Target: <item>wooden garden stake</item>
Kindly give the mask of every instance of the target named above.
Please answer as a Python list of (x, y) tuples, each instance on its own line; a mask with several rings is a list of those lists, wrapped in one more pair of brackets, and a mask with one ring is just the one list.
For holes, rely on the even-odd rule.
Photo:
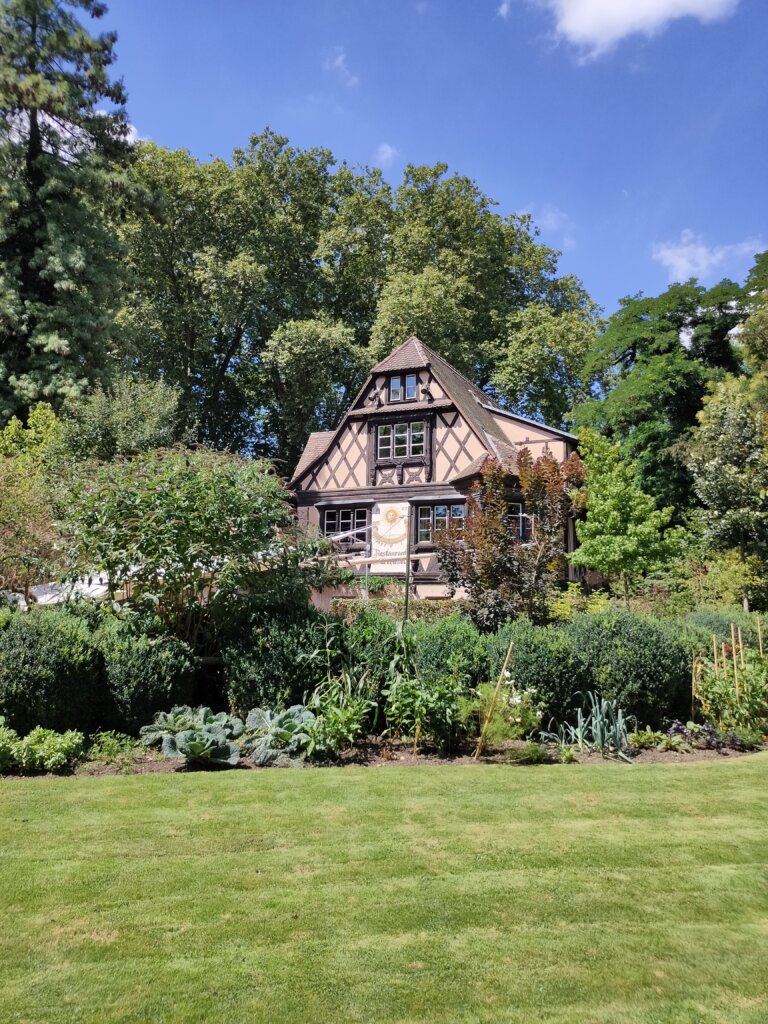
[(726, 644), (722, 642), (721, 649), (722, 664), (724, 675), (727, 680), (728, 672), (728, 663), (726, 653)]
[(759, 614), (757, 617), (757, 627), (759, 646), (759, 650), (761, 658), (763, 657), (763, 642), (762, 637), (761, 622)]
[(415, 756), (417, 752), (417, 747), (420, 734), (421, 723), (417, 722), (414, 736), (413, 755)]
[(490, 707), (486, 715), (476, 749), (474, 755), (474, 759), (478, 759), (481, 754), (484, 747), (486, 733), (495, 708), (495, 706), (508, 665), (511, 656), (513, 643), (510, 642), (494, 693)]
[(742, 630), (740, 626), (738, 628), (738, 634), (739, 646), (741, 665), (742, 670), (746, 669), (744, 649), (742, 634)]

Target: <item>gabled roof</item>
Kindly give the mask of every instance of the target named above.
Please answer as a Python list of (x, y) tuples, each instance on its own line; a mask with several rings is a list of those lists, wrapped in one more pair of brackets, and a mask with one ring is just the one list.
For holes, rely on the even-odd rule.
[(335, 431), (320, 431), (311, 433), (303, 451), (299, 461), (293, 474), (293, 479), (297, 479), (310, 465), (326, 451), (330, 444), (331, 439), (335, 436)]
[[(359, 400), (370, 386), (372, 378), (378, 374), (430, 368), (452, 402), (486, 448), (488, 453), (511, 467), (516, 464), (516, 449), (509, 443), (495, 418), (499, 415), (520, 419), (564, 437), (572, 437), (564, 432), (516, 416), (501, 408), (484, 392), (416, 337), (412, 336), (373, 367), (363, 387), (335, 431), (318, 432), (312, 433), (292, 477), (292, 484), (326, 453), (349, 419)], [(455, 479), (464, 479), (466, 472)], [(436, 402), (429, 407), (438, 407)]]

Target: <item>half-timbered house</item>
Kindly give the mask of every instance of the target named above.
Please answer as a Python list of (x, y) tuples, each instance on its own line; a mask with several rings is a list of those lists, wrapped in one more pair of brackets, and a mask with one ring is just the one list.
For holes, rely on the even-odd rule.
[[(462, 526), (468, 493), (489, 457), (503, 462), (514, 475), (516, 454), (524, 445), (536, 456), (548, 451), (561, 462), (576, 448), (575, 436), (506, 411), (416, 337), (410, 338), (375, 366), (336, 430), (311, 434), (291, 480), (300, 525), (339, 540), (357, 571), (402, 577), (410, 554), (413, 585), (418, 596), (439, 596), (446, 592), (439, 575), (434, 543), (435, 533), (448, 524)], [(510, 513), (519, 516), (522, 536), (528, 528), (524, 507), (520, 501), (510, 501)], [(573, 534), (570, 530), (563, 546), (572, 548)]]

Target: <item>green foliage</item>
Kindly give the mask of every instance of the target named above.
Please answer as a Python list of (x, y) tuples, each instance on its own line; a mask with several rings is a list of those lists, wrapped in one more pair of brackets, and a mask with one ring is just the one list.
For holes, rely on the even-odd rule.
[(145, 751), (145, 746), (142, 741), (133, 736), (111, 730), (97, 732), (90, 737), (87, 753), (87, 759), (98, 764), (113, 765), (121, 769), (128, 769)]
[(578, 426), (592, 428), (620, 442), (627, 461), (637, 464), (639, 489), (652, 497), (657, 508), (672, 507), (682, 511), (691, 504), (691, 478), (676, 448), (694, 424), (709, 380), (739, 367), (729, 332), (745, 318), (744, 291), (731, 281), (723, 281), (708, 291), (694, 281), (673, 285), (658, 297), (636, 296), (624, 298), (588, 357), (587, 371), (603, 378), (604, 394), (587, 401), (575, 411)]
[(638, 750), (658, 749), (663, 743), (667, 737), (664, 732), (650, 729), (647, 725), (644, 730), (630, 732), (628, 735), (628, 742), (631, 747)]
[(485, 734), (485, 742), (488, 747), (498, 746), (506, 741), (519, 739), (530, 735), (540, 726), (542, 709), (538, 694), (534, 688), (518, 688), (508, 672), (496, 697), (496, 683), (484, 683), (477, 687), (475, 698), (472, 702), (471, 713), (476, 727), (479, 731), (492, 708), (492, 713)]
[[(706, 537), (715, 547), (724, 548), (738, 546), (743, 562), (749, 554), (765, 554), (768, 549), (768, 453), (764, 441), (763, 415), (752, 407), (747, 383), (742, 379), (729, 379), (712, 389), (698, 417), (698, 428), (688, 449), (689, 465), (694, 477), (694, 490), (703, 507), (700, 514), (704, 524)], [(749, 591), (745, 585), (743, 595), (745, 611), (749, 609)]]
[(549, 730), (541, 733), (542, 740), (557, 743), (561, 748), (567, 745), (575, 746), (580, 750), (599, 751), (603, 757), (614, 755), (628, 762), (626, 751), (630, 745), (629, 736), (629, 720), (617, 702), (607, 700), (599, 694), (591, 691), (586, 694), (585, 706), (575, 708), (575, 722), (561, 722), (554, 732), (550, 721)]
[(145, 746), (163, 746), (166, 737), (188, 732), (200, 732), (210, 729), (219, 731), (226, 740), (236, 740), (243, 734), (244, 724), (241, 719), (223, 712), (215, 713), (208, 707), (203, 706), (192, 709), (189, 705), (179, 705), (173, 707), (170, 712), (157, 712), (150, 724), (143, 726), (140, 730), (140, 737)]
[(512, 649), (508, 670), (518, 689), (534, 689), (543, 707), (542, 715), (545, 721), (552, 717), (562, 717), (571, 706), (573, 693), (591, 688), (591, 676), (588, 663), (578, 645), (574, 644), (567, 628), (551, 626), (537, 627), (526, 620), (519, 620), (503, 627), (495, 634), (487, 638), (488, 664), (488, 679), (495, 680), (499, 676), (510, 642)]
[(577, 614), (582, 613), (595, 614), (608, 611), (610, 606), (610, 597), (605, 591), (597, 590), (588, 594), (580, 584), (575, 582), (568, 582), (564, 590), (554, 590), (550, 595), (548, 601), (548, 616), (551, 622), (568, 622)]
[(716, 636), (719, 643), (731, 643), (731, 626), (742, 630), (742, 637), (745, 643), (756, 645), (758, 640), (756, 623), (754, 617), (743, 612), (738, 608), (712, 608), (710, 609), (699, 609), (686, 615), (680, 621), (681, 626), (696, 630), (700, 641), (693, 652), (709, 655), (712, 649), (712, 634)]
[(150, 602), (165, 627), (195, 647), (209, 630), (220, 631), (245, 604), (252, 608), (307, 602), (309, 583), (318, 581), (327, 571), (303, 566), (306, 558), (324, 546), (291, 538), (291, 515), (286, 489), (266, 463), (200, 449), (193, 451), (175, 449), (144, 452), (130, 460), (99, 465), (90, 479), (82, 479), (67, 509), (67, 526), (72, 577), (89, 572), (105, 572), (112, 595), (130, 585), (132, 602)]
[(110, 619), (94, 634), (94, 642), (103, 655), (106, 685), (114, 708), (115, 718), (121, 727), (134, 732), (158, 709), (191, 700), (194, 686), (194, 664), (191, 650), (187, 644), (170, 636), (148, 636), (115, 619)]
[(362, 734), (366, 723), (377, 708), (376, 701), (372, 699), (371, 688), (365, 675), (356, 678), (346, 670), (338, 678), (331, 677), (317, 687), (306, 703), (315, 715), (315, 721), (310, 728), (309, 756), (333, 756), (342, 750), (349, 749)]
[(419, 623), (411, 627), (414, 665), (418, 677), (428, 683), (434, 683), (444, 678), (451, 670), (458, 673), (470, 686), (475, 684), (485, 675), (485, 647), (480, 633), (471, 621), (459, 612), (431, 623)]
[(166, 734), (163, 738), (161, 750), (165, 757), (182, 760), (189, 764), (206, 767), (211, 766), (223, 767), (237, 765), (240, 758), (240, 747), (228, 741), (228, 731), (220, 724), (207, 724), (196, 728), (172, 734)]
[(395, 649), (396, 637), (396, 621), (390, 616), (379, 610), (379, 603), (362, 602), (353, 609), (346, 609), (350, 617), (344, 629), (344, 657), (354, 674), (365, 675), (372, 692), (378, 694), (388, 677), (389, 666)]
[(13, 768), (15, 761), (14, 750), (19, 738), (17, 733), (7, 725), (4, 717), (0, 715), (0, 774), (7, 772)]
[(88, 395), (67, 404), (61, 424), (62, 441), (66, 451), (78, 460), (92, 458), (104, 461), (127, 458), (157, 448), (167, 448), (184, 439), (180, 426), (179, 391), (162, 380), (151, 380), (141, 377), (117, 377), (107, 388), (99, 384)]
[(89, 20), (102, 17), (107, 8), (98, 0), (5, 0), (0, 9), (0, 50), (4, 60), (0, 81), (0, 161), (3, 167), (0, 193), (0, 423), (17, 413), (23, 418), (30, 406), (44, 396), (56, 405), (83, 392), (90, 381), (108, 373), (117, 342), (113, 318), (123, 278), (120, 247), (113, 226), (118, 206), (131, 190), (124, 173), (131, 157), (122, 83), (108, 79), (115, 40), (114, 33), (92, 34), (74, 16), (79, 8)]
[(12, 750), (13, 766), (23, 772), (33, 772), (40, 771), (59, 772), (72, 768), (84, 755), (85, 747), (83, 733), (70, 730), (63, 733), (37, 726), (29, 734), (15, 743)]
[(561, 312), (542, 302), (535, 302), (508, 315), (503, 333), (498, 342), (499, 353), (492, 381), (495, 389), (512, 410), (524, 416), (562, 427), (568, 413), (576, 404), (588, 398), (595, 378), (585, 371), (587, 358), (596, 341), (596, 308), (590, 304), (583, 308)]
[(400, 736), (414, 738), (414, 749), (422, 739), (433, 744), (443, 753), (448, 753), (455, 749), (464, 732), (463, 699), (466, 691), (462, 680), (454, 675), (431, 683), (412, 677), (396, 675), (382, 693), (385, 699), (385, 714), (389, 730)]
[(320, 660), (308, 658), (323, 645), (323, 620), (317, 615), (308, 613), (262, 619), (239, 641), (230, 643), (223, 648), (225, 690), (230, 707), (240, 713), (245, 713), (252, 707), (282, 707), (300, 701), (304, 693), (313, 690), (327, 675), (327, 666)]
[(313, 746), (313, 732), (316, 725), (316, 718), (313, 712), (303, 705), (294, 705), (282, 711), (274, 711), (264, 708), (257, 708), (249, 712), (245, 725), (246, 733), (243, 750), (247, 752), (257, 767), (289, 767), (301, 765)]
[(61, 427), (52, 408), (46, 403), (39, 403), (30, 410), (25, 426), (14, 416), (0, 434), (0, 561), (0, 587), (22, 592), (28, 600), (31, 585), (49, 580), (58, 567), (57, 533), (52, 492), (56, 461), (55, 454)]
[(644, 493), (636, 483), (634, 468), (624, 461), (618, 445), (593, 432), (584, 432), (580, 445), (586, 467), (587, 514), (585, 520), (577, 520), (576, 527), (579, 546), (569, 557), (572, 564), (597, 571), (614, 581), (621, 581), (627, 605), (631, 584), (657, 567), (674, 552), (673, 538), (662, 535), (670, 521), (673, 509), (658, 510), (652, 497)]
[(546, 763), (549, 759), (549, 756), (546, 747), (538, 743), (533, 742), (529, 742), (520, 747), (514, 747), (508, 750), (505, 755), (507, 763), (518, 765), (537, 765)]
[(535, 459), (525, 446), (517, 453), (517, 482), (527, 516), (534, 527), (530, 537), (520, 536), (518, 521), (509, 515), (508, 496), (512, 482), (508, 469), (496, 459), (488, 460), (480, 482), (470, 490), (463, 530), (442, 530), (436, 540), (438, 561), (442, 572), (452, 591), (462, 587), (469, 596), (468, 611), (476, 625), (484, 631), (492, 631), (507, 619), (523, 614), (536, 621), (546, 620), (548, 596), (564, 569), (564, 535), (572, 510), (571, 494), (583, 480), (583, 467), (578, 456), (573, 454), (561, 464), (549, 453)]
[(740, 671), (736, 680), (729, 660), (724, 667), (721, 661), (716, 671), (713, 663), (705, 663), (696, 687), (696, 700), (705, 719), (718, 725), (721, 730), (745, 730), (768, 731), (768, 660), (757, 653), (748, 649), (745, 653), (745, 668), (741, 669), (741, 660), (736, 656)]
[(351, 329), (327, 319), (319, 318), (312, 320), (289, 321), (279, 326), (269, 340), (262, 355), (262, 369), (266, 378), (267, 404), (268, 411), (263, 428), (265, 435), (273, 437), (287, 469), (296, 466), (310, 432), (334, 428), (364, 381), (371, 363), (369, 355), (354, 344), (354, 335)]
[(89, 630), (83, 621), (63, 611), (46, 608), (12, 616), (6, 628), (0, 631), (0, 712), (7, 716), (11, 725), (22, 733), (38, 725), (63, 731), (75, 728), (89, 731), (105, 723), (111, 712), (104, 686), (100, 655)]
[(639, 616), (607, 613), (602, 615), (579, 616), (564, 628), (574, 649), (579, 651), (587, 667), (589, 685), (583, 688), (597, 691), (602, 697), (617, 704), (640, 723), (656, 727), (665, 720), (679, 717), (690, 703), (691, 664), (688, 651), (677, 635), (676, 627)]

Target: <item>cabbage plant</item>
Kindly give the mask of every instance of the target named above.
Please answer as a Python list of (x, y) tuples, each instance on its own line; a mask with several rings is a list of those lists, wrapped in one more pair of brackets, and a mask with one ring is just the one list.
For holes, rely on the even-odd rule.
[(187, 763), (205, 765), (236, 765), (240, 758), (240, 749), (236, 744), (229, 741), (226, 729), (219, 724), (209, 724), (198, 728), (188, 729), (175, 734), (166, 734), (162, 741), (162, 753), (169, 758), (185, 760)]
[(243, 734), (244, 726), (242, 720), (223, 711), (215, 715), (209, 707), (201, 707), (194, 709), (186, 705), (179, 705), (172, 708), (170, 712), (156, 712), (152, 723), (140, 728), (140, 737), (146, 746), (161, 746), (166, 736), (188, 731), (197, 731), (214, 726), (223, 730), (227, 740), (237, 739)]
[(295, 705), (283, 711), (273, 711), (269, 709), (259, 708), (252, 710), (247, 717), (245, 725), (247, 736), (242, 748), (249, 753), (254, 763), (259, 767), (274, 766), (280, 767), (301, 765), (307, 755), (316, 718), (312, 711), (302, 705)]

